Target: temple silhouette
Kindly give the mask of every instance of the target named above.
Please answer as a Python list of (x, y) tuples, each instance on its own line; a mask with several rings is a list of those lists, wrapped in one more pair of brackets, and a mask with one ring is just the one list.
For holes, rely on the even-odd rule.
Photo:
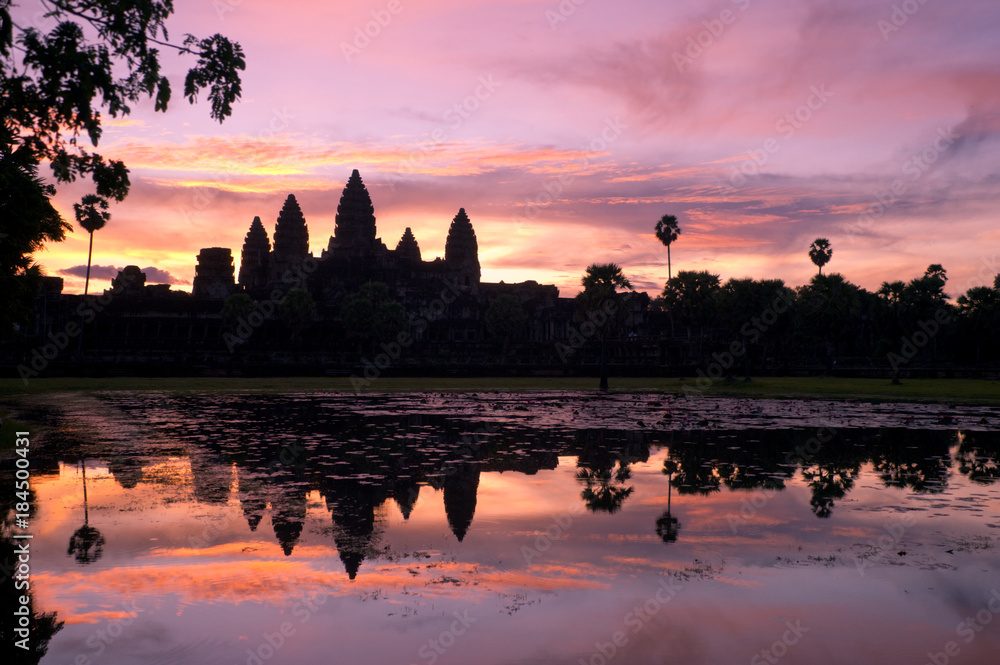
[[(480, 292), (481, 278), (477, 239), (471, 221), (462, 207), (449, 226), (444, 259), (422, 260), (419, 244), (408, 226), (393, 250), (377, 237), (374, 206), (358, 171), (354, 170), (344, 189), (337, 210), (334, 233), (317, 261), (309, 250), (309, 228), (298, 202), (293, 194), (288, 195), (277, 218), (273, 246), (259, 216), (253, 219), (242, 248), (239, 274), (236, 280), (231, 251), (226, 248), (205, 248), (199, 253), (193, 292), (195, 298), (219, 299), (241, 291), (258, 298), (267, 297), (271, 291), (299, 281), (303, 277), (320, 303), (332, 303), (346, 291), (356, 290), (363, 283), (375, 281), (387, 284), (393, 296), (409, 302), (427, 292), (439, 292), (449, 284), (463, 295), (477, 296)], [(556, 287), (529, 282), (521, 285), (486, 284), (486, 291), (495, 292), (530, 289), (543, 301), (557, 298)]]
[[(270, 237), (259, 215), (252, 220), (240, 249), (238, 272), (232, 248), (206, 247), (198, 252), (191, 293), (175, 291), (167, 284), (146, 285), (146, 274), (136, 265), (124, 267), (99, 299), (62, 294), (62, 278), (47, 278), (36, 305), (36, 319), (28, 339), (44, 340), (87, 311), (77, 343), (47, 364), (46, 371), (124, 372), (187, 373), (225, 366), (237, 372), (297, 363), (297, 371), (344, 373), (379, 354), (379, 345), (398, 340), (396, 332), (384, 340), (351, 328), (342, 317), (343, 304), (371, 283), (386, 285), (388, 298), (403, 307), (406, 350), (393, 354), (391, 372), (423, 371), (448, 365), (483, 367), (497, 364), (545, 366), (565, 372), (568, 367), (599, 362), (595, 336), (580, 337), (579, 327), (588, 320), (576, 299), (561, 297), (556, 286), (531, 280), (517, 283), (482, 282), (477, 235), (466, 209), (459, 208), (448, 228), (444, 257), (424, 260), (415, 232), (407, 226), (392, 250), (378, 237), (374, 205), (358, 170), (351, 172), (338, 204), (333, 232), (319, 257), (309, 250), (310, 228), (295, 195), (287, 194)], [(487, 323), (487, 312), (500, 295), (520, 308), (517, 326), (503, 337)], [(315, 307), (314, 314), (297, 329), (291, 327), (281, 308), (291, 290), (305, 290)], [(648, 354), (631, 335), (633, 342), (612, 348), (611, 361), (641, 366)], [(649, 298), (643, 293), (630, 301), (624, 325), (633, 332), (644, 325)], [(254, 308), (227, 318), (226, 305), (239, 293), (250, 298)]]

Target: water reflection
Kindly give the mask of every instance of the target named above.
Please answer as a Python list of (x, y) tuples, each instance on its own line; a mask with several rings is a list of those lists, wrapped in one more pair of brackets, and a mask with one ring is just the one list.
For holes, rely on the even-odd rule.
[[(6, 491), (0, 497), (0, 577), (0, 641), (5, 663), (32, 665), (40, 662), (48, 650), (50, 641), (65, 625), (54, 611), (39, 611), (36, 591), (32, 588), (31, 571), (17, 570), (26, 540), (14, 538), (15, 516), (15, 505), (19, 500), (13, 491)], [(13, 489), (15, 476), (12, 469), (6, 469), (0, 475), (3, 486)], [(35, 502), (29, 502), (28, 523), (33, 524), (37, 514)], [(23, 596), (29, 600), (26, 615), (21, 602)], [(30, 561), (30, 541), (27, 541)]]
[[(853, 426), (641, 428), (600, 427), (600, 416), (562, 398), (531, 405), (529, 410), (481, 409), (483, 417), (469, 417), (479, 407), (460, 404), (452, 416), (442, 398), (414, 396), (410, 410), (377, 398), (351, 406), (350, 399), (325, 396), (115, 396), (105, 398), (118, 413), (88, 422), (89, 436), (62, 447), (54, 440), (48, 451), (60, 462), (72, 466), (81, 446), (100, 469), (100, 501), (116, 520), (97, 520), (113, 545), (104, 544), (74, 534), (70, 552), (91, 565), (58, 575), (72, 589), (101, 584), (134, 585), (164, 598), (185, 575), (211, 596), (182, 595), (177, 616), (241, 605), (244, 599), (291, 613), (291, 598), (317, 591), (355, 601), (328, 605), (357, 618), (355, 629), (378, 641), (369, 607), (362, 603), (391, 596), (379, 629), (407, 631), (389, 621), (485, 605), (487, 598), (502, 598), (505, 616), (537, 602), (549, 604), (550, 631), (565, 620), (570, 627), (556, 662), (576, 662), (591, 651), (593, 640), (575, 641), (576, 601), (602, 599), (613, 624), (623, 597), (642, 599), (643, 585), (663, 574), (727, 581), (734, 588), (773, 585), (773, 578), (755, 578), (753, 571), (779, 562), (789, 570), (817, 561), (838, 562), (842, 573), (856, 574), (854, 560), (912, 565), (914, 571), (955, 569), (947, 556), (992, 548), (987, 516), (997, 511), (998, 432), (994, 431)], [(959, 518), (974, 514), (978, 532), (939, 551), (909, 551), (904, 562), (891, 560), (878, 538), (888, 529), (898, 532), (893, 517), (916, 509)], [(91, 470), (80, 467), (84, 528), (90, 528), (87, 493)], [(193, 523), (235, 518), (237, 526), (223, 522), (192, 542)], [(392, 662), (416, 662), (424, 636)], [(746, 571), (720, 573), (722, 560), (739, 561)], [(891, 555), (900, 558), (895, 542), (917, 537), (915, 531), (894, 536)], [(713, 415), (688, 421), (726, 423), (712, 404)], [(154, 532), (136, 525), (151, 518), (164, 524)], [(552, 419), (555, 411), (562, 419), (539, 427), (533, 416)], [(171, 562), (143, 573), (138, 563)], [(608, 422), (622, 404), (607, 403)], [(145, 505), (155, 493), (160, 501), (154, 509)], [(247, 633), (231, 626), (226, 635)]]
[(671, 515), (672, 481), (673, 474), (677, 472), (677, 464), (674, 460), (668, 459), (664, 461), (662, 472), (668, 476), (667, 489), (667, 507), (665, 512), (657, 519), (656, 528), (657, 533), (665, 543), (676, 542), (680, 528), (679, 519)]
[[(996, 432), (923, 431), (898, 428), (833, 429), (817, 440), (815, 429), (698, 429), (687, 431), (627, 431), (593, 428), (537, 429), (512, 423), (488, 426), (442, 415), (337, 413), (320, 399), (229, 398), (209, 405), (190, 397), (165, 400), (118, 400), (123, 411), (140, 414), (162, 440), (171, 442), (162, 451), (173, 456), (180, 444), (189, 456), (194, 500), (207, 505), (225, 505), (233, 490), (233, 466), (239, 478), (235, 495), (251, 533), (268, 513), (275, 538), (286, 556), (292, 556), (302, 533), (309, 491), (318, 490), (331, 517), (333, 539), (349, 579), (355, 579), (365, 559), (378, 551), (381, 514), (391, 499), (406, 521), (417, 510), (421, 487), (441, 491), (448, 528), (460, 543), (474, 527), (481, 473), (512, 471), (527, 475), (557, 467), (559, 456), (574, 456), (581, 500), (587, 511), (612, 515), (621, 511), (635, 491), (631, 468), (649, 460), (652, 449), (668, 448), (662, 471), (667, 477), (667, 509), (655, 522), (655, 533), (666, 544), (678, 541), (681, 522), (670, 512), (673, 489), (681, 496), (710, 496), (723, 490), (781, 492), (798, 473), (810, 493), (809, 505), (815, 516), (826, 520), (853, 489), (863, 466), (868, 464), (883, 485), (923, 493), (940, 493), (947, 487), (952, 461), (950, 446), (957, 443), (957, 471), (981, 483), (998, 477)], [(105, 538), (89, 524), (84, 471), (84, 525), (74, 535), (69, 549), (82, 564), (100, 558)], [(141, 456), (149, 460), (150, 449), (140, 456), (108, 455), (110, 473), (124, 489), (134, 488), (142, 475)]]
[(84, 525), (75, 532), (70, 539), (67, 554), (75, 557), (76, 561), (82, 564), (93, 563), (102, 557), (105, 539), (99, 530), (89, 525), (89, 515), (87, 503), (86, 476), (85, 460), (81, 459), (79, 464), (82, 478), (83, 490)]

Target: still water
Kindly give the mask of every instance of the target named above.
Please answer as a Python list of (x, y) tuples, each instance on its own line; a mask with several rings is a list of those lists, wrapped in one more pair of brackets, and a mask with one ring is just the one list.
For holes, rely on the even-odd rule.
[(342, 394), (192, 395), (106, 393), (35, 398), (36, 417), (48, 426), (34, 469), (32, 588), (35, 613), (54, 613), (45, 664), (409, 664), (886, 663), (996, 663), (1000, 649), (1000, 409), (817, 401), (680, 398), (654, 395), (598, 396), (577, 393), (355, 396)]

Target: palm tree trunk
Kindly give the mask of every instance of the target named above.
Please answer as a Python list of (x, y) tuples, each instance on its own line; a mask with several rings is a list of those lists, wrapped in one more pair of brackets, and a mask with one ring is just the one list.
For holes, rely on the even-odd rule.
[(93, 241), (93, 230), (90, 233), (90, 238), (88, 254), (88, 259), (84, 295), (86, 296), (88, 292), (89, 284), (89, 280), (91, 264), (92, 249)]
[(87, 502), (86, 480), (85, 471), (85, 460), (81, 460), (81, 470), (83, 482), (83, 495), (84, 499), (85, 521), (85, 526), (89, 525), (89, 518)]
[(668, 243), (667, 247), (668, 253), (668, 282), (672, 277), (671, 259), (670, 254), (670, 246)]
[(604, 335), (602, 333), (601, 340), (601, 373), (599, 385), (599, 391), (606, 392), (609, 390), (606, 363), (606, 343)]

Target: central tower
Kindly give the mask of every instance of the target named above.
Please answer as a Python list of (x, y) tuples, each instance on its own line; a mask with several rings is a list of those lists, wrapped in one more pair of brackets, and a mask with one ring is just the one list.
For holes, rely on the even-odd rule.
[(353, 255), (366, 255), (372, 252), (377, 245), (374, 209), (369, 193), (361, 178), (359, 171), (354, 169), (343, 191), (337, 210), (334, 236), (330, 238), (329, 248), (331, 252)]

